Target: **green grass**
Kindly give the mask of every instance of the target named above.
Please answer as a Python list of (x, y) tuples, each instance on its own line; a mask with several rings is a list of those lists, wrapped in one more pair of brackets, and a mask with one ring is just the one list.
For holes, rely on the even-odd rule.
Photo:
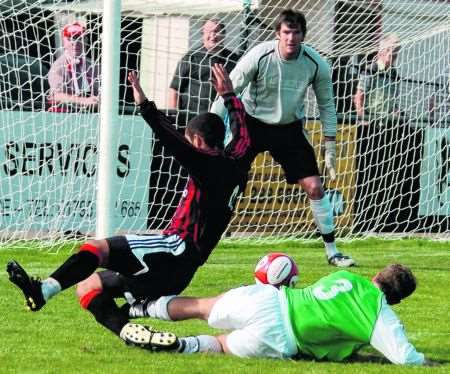
[[(383, 363), (375, 352), (369, 349), (364, 351), (358, 361), (343, 363), (331, 363), (308, 361), (283, 361), (264, 359), (241, 359), (231, 356), (209, 355), (184, 355), (154, 354), (135, 348), (126, 346), (117, 338), (97, 324), (90, 314), (80, 308), (73, 291), (69, 290), (53, 299), (38, 314), (24, 310), (21, 294), (8, 282), (5, 271), (0, 272), (1, 301), (0, 306), (0, 373), (159, 373), (197, 373), (350, 373), (429, 372), (450, 373), (450, 306), (449, 297), (450, 243), (421, 240), (368, 240), (341, 244), (342, 251), (353, 255), (360, 265), (351, 271), (370, 277), (388, 263), (400, 262), (411, 267), (418, 278), (419, 286), (415, 294), (395, 308), (405, 325), (411, 342), (429, 358), (443, 362), (441, 366), (430, 368), (405, 368)], [(201, 268), (185, 294), (201, 296), (213, 295), (235, 286), (253, 283), (252, 272), (258, 258), (270, 251), (285, 251), (292, 255), (300, 266), (300, 286), (306, 285), (334, 270), (326, 265), (323, 250), (319, 242), (291, 242), (278, 245), (243, 245), (225, 244), (217, 248), (207, 264)], [(4, 266), (9, 259), (14, 258), (20, 261), (31, 274), (45, 277), (69, 255), (70, 251), (67, 247), (56, 254), (50, 254), (30, 248), (26, 250), (13, 248), (0, 251), (0, 263)], [(154, 327), (175, 331), (179, 336), (214, 332), (204, 322), (196, 321), (175, 323), (151, 321)]]

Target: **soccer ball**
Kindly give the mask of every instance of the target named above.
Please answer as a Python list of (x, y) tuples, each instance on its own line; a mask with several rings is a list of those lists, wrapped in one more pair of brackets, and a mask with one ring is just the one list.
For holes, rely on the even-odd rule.
[(259, 260), (254, 271), (255, 280), (257, 284), (269, 284), (278, 288), (283, 285), (293, 288), (298, 280), (298, 268), (294, 260), (289, 256), (283, 253), (269, 253)]

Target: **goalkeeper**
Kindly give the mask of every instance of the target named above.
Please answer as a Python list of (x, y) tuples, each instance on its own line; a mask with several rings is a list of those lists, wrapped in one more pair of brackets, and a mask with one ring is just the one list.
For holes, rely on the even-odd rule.
[[(275, 22), (276, 35), (278, 40), (261, 43), (244, 55), (230, 74), (236, 93), (241, 95), (247, 114), (247, 122), (255, 158), (259, 152), (269, 151), (274, 159), (283, 167), (287, 183), (298, 183), (308, 195), (315, 222), (323, 238), (329, 265), (347, 267), (355, 264), (353, 259), (340, 253), (336, 247), (334, 234), (333, 211), (328, 197), (324, 192), (313, 148), (304, 134), (305, 114), (304, 101), (308, 86), (312, 86), (316, 96), (325, 138), (325, 163), (332, 181), (336, 178), (336, 144), (335, 140), (337, 121), (329, 66), (319, 54), (311, 47), (303, 44), (307, 29), (305, 16), (300, 12), (285, 9)], [(214, 102), (211, 110), (224, 118), (226, 113), (223, 102), (220, 98)]]
[[(391, 307), (414, 292), (416, 285), (416, 280), (410, 269), (402, 265), (396, 264), (387, 266), (370, 281), (360, 276), (344, 270), (338, 271), (322, 278), (310, 286), (303, 289), (295, 289), (284, 287), (279, 290), (270, 285), (254, 285), (236, 288), (216, 297), (202, 298), (167, 296), (145, 305), (146, 315), (155, 318), (178, 321), (192, 318), (206, 320), (211, 327), (232, 331), (227, 334), (215, 337), (207, 335), (193, 336), (179, 338), (171, 350), (181, 353), (211, 352), (216, 353), (228, 353), (241, 357), (299, 358), (306, 357), (323, 360), (342, 361), (366, 345), (370, 345), (395, 364), (421, 365), (425, 363), (424, 355), (416, 351), (413, 345), (409, 343), (401, 323)], [(127, 327), (131, 332), (137, 328), (131, 325)]]
[[(225, 126), (220, 117), (210, 113), (201, 114), (188, 123), (185, 136), (179, 134), (168, 118), (156, 108), (155, 104), (146, 99), (135, 73), (130, 73), (129, 80), (132, 86), (136, 103), (140, 105), (141, 114), (165, 147), (190, 174), (183, 196), (168, 228), (161, 235), (135, 235), (117, 236), (101, 240), (92, 240), (82, 245), (78, 252), (70, 257), (44, 281), (29, 277), (24, 269), (15, 261), (9, 262), (7, 266), (10, 281), (22, 290), (29, 308), (33, 311), (40, 310), (52, 296), (78, 283), (77, 292), (81, 306), (91, 312), (98, 322), (125, 340), (126, 336), (122, 331), (128, 322), (128, 312), (119, 308), (114, 299), (126, 296), (129, 302), (143, 298), (154, 300), (162, 296), (181, 293), (188, 285), (198, 268), (204, 264), (225, 230), (232, 216), (237, 198), (246, 186), (249, 163), (246, 159), (250, 144), (244, 118), (244, 108), (233, 92), (233, 88), (227, 74), (222, 65), (216, 64), (212, 67), (214, 88), (223, 97), (230, 114), (234, 140), (224, 149)], [(142, 328), (154, 342), (154, 349), (173, 343), (172, 336)], [(104, 267), (106, 271), (94, 272), (98, 267)]]

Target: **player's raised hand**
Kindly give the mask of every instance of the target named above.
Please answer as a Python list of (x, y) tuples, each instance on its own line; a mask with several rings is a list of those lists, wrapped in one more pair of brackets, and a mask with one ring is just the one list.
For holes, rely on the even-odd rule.
[(131, 71), (128, 75), (128, 80), (130, 83), (133, 90), (133, 94), (135, 102), (138, 105), (142, 104), (146, 99), (146, 97), (139, 82), (139, 80), (136, 72), (135, 71)]
[(232, 83), (227, 72), (222, 64), (215, 63), (211, 68), (212, 72), (212, 82), (216, 91), (218, 95), (222, 96), (228, 93), (232, 93), (234, 91)]

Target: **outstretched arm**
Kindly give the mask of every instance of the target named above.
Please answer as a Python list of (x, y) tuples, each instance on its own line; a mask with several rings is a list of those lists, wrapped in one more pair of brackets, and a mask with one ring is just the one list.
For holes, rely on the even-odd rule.
[(183, 135), (172, 125), (171, 120), (156, 108), (155, 104), (147, 99), (139, 82), (136, 72), (129, 72), (128, 79), (133, 89), (133, 93), (136, 104), (140, 106), (142, 116), (147, 123), (153, 130), (157, 138), (161, 141), (165, 148), (182, 166), (186, 168), (189, 173), (195, 176), (201, 177), (203, 173), (204, 167), (203, 166), (210, 156), (191, 145)]
[(178, 91), (172, 88), (169, 88), (168, 103), (168, 107), (171, 109), (177, 109), (178, 105)]
[[(230, 79), (233, 84), (234, 93), (235, 91), (239, 96), (244, 90), (257, 75), (258, 65), (258, 61), (261, 56), (260, 53), (260, 48), (257, 46), (246, 53), (238, 62), (230, 73)], [(215, 113), (224, 118), (226, 114), (226, 107), (224, 102), (224, 98), (218, 95), (211, 108), (211, 112)]]
[(427, 364), (423, 354), (416, 351), (415, 347), (408, 341), (402, 324), (392, 309), (387, 304), (383, 304), (381, 311), (377, 320), (375, 326), (370, 343), (372, 347), (373, 347), (381, 353), (394, 364), (405, 365), (422, 365)]
[(212, 67), (213, 77), (212, 82), (218, 94), (223, 98), (225, 106), (228, 111), (230, 120), (230, 127), (232, 134), (232, 140), (226, 149), (229, 156), (237, 158), (243, 157), (248, 151), (250, 147), (250, 139), (245, 120), (245, 110), (241, 101), (235, 96), (232, 82), (225, 68), (220, 64), (215, 64)]

